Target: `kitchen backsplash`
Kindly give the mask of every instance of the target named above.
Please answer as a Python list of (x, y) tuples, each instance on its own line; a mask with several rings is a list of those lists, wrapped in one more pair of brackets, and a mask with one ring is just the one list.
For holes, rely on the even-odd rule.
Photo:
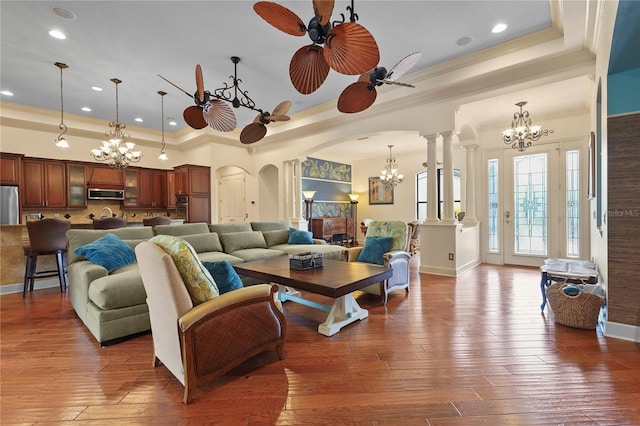
[(175, 217), (175, 210), (171, 209), (164, 210), (132, 209), (123, 210), (121, 202), (113, 201), (90, 201), (87, 202), (87, 208), (83, 210), (77, 209), (59, 210), (61, 211), (49, 210), (22, 210), (22, 219), (24, 223), (29, 215), (38, 216), (46, 218), (52, 218), (56, 217), (69, 219), (73, 224), (92, 223), (91, 214), (95, 219), (99, 219), (103, 216), (109, 216), (109, 209), (116, 217), (123, 218), (129, 222), (142, 222), (142, 219), (154, 216), (166, 216)]

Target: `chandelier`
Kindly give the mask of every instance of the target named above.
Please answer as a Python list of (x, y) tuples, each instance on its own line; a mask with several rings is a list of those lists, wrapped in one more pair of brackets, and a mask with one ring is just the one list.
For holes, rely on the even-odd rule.
[(92, 149), (91, 154), (95, 160), (107, 162), (110, 167), (118, 169), (124, 169), (132, 163), (139, 162), (142, 156), (141, 151), (133, 151), (135, 144), (129, 141), (130, 135), (122, 130), (126, 129), (126, 124), (119, 122), (118, 105), (118, 84), (123, 81), (115, 78), (110, 80), (116, 85), (116, 120), (109, 123), (110, 130), (106, 131), (105, 134), (109, 139), (109, 141), (103, 141), (102, 146), (98, 149)]
[(165, 147), (166, 145), (164, 137), (164, 97), (167, 93), (163, 91), (159, 91), (157, 92), (161, 97), (161, 127), (162, 131), (161, 146), (161, 150), (160, 154), (158, 158), (163, 161), (168, 160), (168, 158), (165, 152)]
[(61, 110), (61, 121), (59, 125), (59, 129), (63, 132), (55, 139), (55, 145), (60, 148), (68, 148), (69, 145), (64, 135), (67, 131), (67, 126), (64, 124), (63, 117), (63, 69), (68, 68), (68, 65), (60, 62), (55, 62), (55, 64), (60, 70), (60, 88)]
[(390, 153), (385, 165), (385, 169), (381, 171), (380, 177), (380, 181), (387, 186), (394, 187), (398, 184), (403, 182), (404, 176), (398, 173), (398, 167), (395, 159), (392, 155), (392, 147), (395, 145), (388, 145)]
[(527, 104), (527, 101), (522, 101), (514, 104), (520, 108), (519, 112), (514, 113), (514, 118), (511, 124), (511, 128), (503, 131), (502, 133), (504, 143), (521, 152), (531, 146), (532, 142), (536, 142), (542, 137), (554, 133), (554, 130), (542, 129), (540, 125), (532, 126), (532, 121), (528, 111), (522, 111), (523, 106)]

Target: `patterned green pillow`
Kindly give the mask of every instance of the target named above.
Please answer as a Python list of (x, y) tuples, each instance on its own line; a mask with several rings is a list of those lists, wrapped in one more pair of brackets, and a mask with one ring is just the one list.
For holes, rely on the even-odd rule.
[(194, 305), (196, 305), (219, 296), (219, 290), (214, 280), (209, 272), (203, 265), (192, 246), (186, 241), (179, 237), (167, 235), (158, 235), (148, 240), (157, 245), (171, 256), (183, 280), (190, 295)]

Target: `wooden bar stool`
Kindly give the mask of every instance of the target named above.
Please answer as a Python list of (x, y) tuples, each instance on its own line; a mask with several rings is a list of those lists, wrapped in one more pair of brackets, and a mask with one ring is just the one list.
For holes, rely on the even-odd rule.
[(157, 217), (147, 218), (143, 219), (143, 226), (148, 226), (165, 225), (169, 225), (171, 224), (171, 220), (169, 217), (165, 216), (155, 216)]
[(103, 219), (93, 219), (93, 229), (115, 229), (125, 227), (127, 226), (127, 221), (119, 218), (113, 217)]
[[(24, 282), (23, 297), (26, 297), (28, 290), (33, 291), (35, 279), (49, 277), (58, 276), (60, 285), (61, 292), (65, 291), (68, 285), (66, 266), (64, 255), (67, 250), (67, 242), (66, 233), (70, 228), (70, 222), (65, 220), (55, 219), (44, 219), (36, 221), (28, 221), (26, 224), (29, 236), (29, 246), (24, 248), (24, 253), (26, 257), (26, 262)], [(57, 269), (53, 270), (37, 271), (37, 264), (38, 256), (44, 256), (47, 255), (56, 255)]]

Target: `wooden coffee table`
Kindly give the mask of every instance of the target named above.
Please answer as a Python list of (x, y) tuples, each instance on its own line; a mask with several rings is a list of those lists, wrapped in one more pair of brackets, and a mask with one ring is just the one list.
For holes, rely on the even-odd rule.
[[(362, 320), (368, 316), (368, 311), (360, 307), (353, 296), (353, 292), (392, 277), (392, 269), (359, 262), (351, 262), (323, 259), (323, 267), (305, 270), (290, 269), (288, 255), (273, 258), (247, 262), (233, 265), (238, 274), (277, 283), (280, 289), (279, 296), (282, 302), (289, 300), (329, 312), (327, 318), (318, 328), (318, 332), (326, 336), (330, 336), (339, 332), (341, 328), (358, 320)], [(307, 291), (336, 299), (331, 307), (305, 299), (294, 289)]]

